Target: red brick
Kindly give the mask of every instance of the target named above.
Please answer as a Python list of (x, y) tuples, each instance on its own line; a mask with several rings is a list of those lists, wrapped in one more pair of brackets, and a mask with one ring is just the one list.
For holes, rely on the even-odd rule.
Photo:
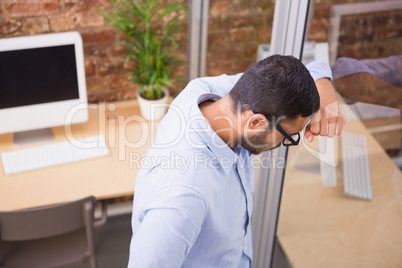
[[(360, 33), (361, 31), (365, 31), (369, 26), (370, 17), (366, 16), (356, 15), (350, 15), (343, 19), (342, 19), (340, 27), (340, 35), (344, 35), (346, 37), (345, 38), (344, 42), (349, 43), (354, 43), (357, 37), (356, 33)], [(349, 41), (348, 38), (353, 38)]]
[(327, 35), (328, 27), (325, 23), (321, 23), (324, 21), (317, 19), (313, 19), (309, 26), (309, 31), (308, 38), (309, 40), (313, 40), (317, 42), (323, 42), (327, 41)]
[(230, 32), (230, 41), (236, 43), (248, 43), (252, 41), (256, 41), (256, 36), (255, 29), (252, 27), (243, 27), (245, 28), (231, 29)]
[(372, 16), (364, 15), (358, 15), (354, 17), (357, 17), (354, 22), (356, 26), (361, 26), (358, 28), (363, 28), (368, 27), (368, 26), (370, 23), (370, 17)]
[(181, 42), (175, 51), (176, 52), (183, 57), (185, 57), (186, 60), (187, 58), (187, 41), (185, 42)]
[(388, 56), (391, 55), (400, 55), (401, 53), (402, 36), (399, 38), (393, 39), (388, 41), (387, 44), (388, 52)]
[(114, 89), (115, 88), (121, 88), (129, 86), (130, 82), (127, 76), (117, 76), (119, 77), (115, 77), (111, 78), (109, 84), (110, 84), (110, 88)]
[(372, 16), (371, 21), (372, 27), (377, 28), (384, 28), (388, 25), (392, 23), (392, 19), (389, 13), (387, 11), (387, 13), (380, 15)]
[(254, 16), (258, 13), (254, 5), (250, 4), (250, 2), (248, 1), (242, 1), (239, 3), (234, 3), (230, 5), (229, 13), (233, 16), (241, 16), (250, 17), (250, 18)]
[(124, 69), (128, 70), (132, 70), (134, 66), (134, 63), (132, 61), (128, 61), (126, 62), (125, 60), (123, 67)]
[(394, 18), (394, 24), (399, 26), (402, 25), (402, 12), (395, 12), (394, 15), (393, 20)]
[(101, 45), (94, 43), (95, 44), (84, 45), (84, 53), (86, 57), (92, 57), (103, 58), (107, 58), (108, 56), (107, 50), (107, 46), (101, 44)]
[(271, 13), (271, 17), (273, 15), (275, 7), (274, 1), (258, 1), (256, 4), (257, 9), (265, 11), (266, 16), (268, 12)]
[(180, 52), (178, 50), (177, 53), (179, 54), (175, 55), (175, 59), (179, 60), (180, 61), (185, 62), (187, 59), (186, 51), (184, 50)]
[(0, 35), (6, 35), (4, 36), (12, 35), (16, 34), (21, 33), (23, 24), (22, 23), (20, 20), (16, 19), (4, 20), (0, 19)]
[(95, 67), (93, 63), (91, 62), (87, 63), (85, 65), (85, 71), (86, 77), (87, 77), (91, 76), (95, 74)]
[(171, 89), (169, 90), (170, 94), (171, 97), (176, 98), (180, 93), (185, 86), (181, 86), (183, 87), (174, 88), (176, 89)]
[(117, 100), (116, 96), (116, 92), (114, 92), (107, 90), (103, 90), (100, 88), (96, 89), (98, 90), (93, 90), (92, 92), (88, 92), (87, 96), (89, 104), (90, 103), (95, 103), (109, 101), (113, 101)]
[(263, 17), (260, 15), (256, 15), (258, 16), (249, 17), (251, 16), (237, 17), (233, 17), (230, 19), (232, 27), (233, 28), (237, 28), (250, 26), (254, 26), (258, 27), (262, 25), (263, 23)]
[(365, 41), (373, 42), (374, 41), (374, 37), (373, 28), (371, 27), (367, 27), (367, 28), (361, 31), (360, 32), (358, 36), (359, 36), (360, 40), (360, 42)]
[(229, 31), (224, 31), (226, 32), (219, 32), (209, 33), (208, 36), (208, 49), (214, 50), (215, 49), (220, 49), (223, 47), (227, 47), (229, 43), (230, 45), (230, 40)]
[(226, 64), (218, 63), (220, 64), (216, 64), (212, 65), (208, 64), (206, 73), (207, 73), (208, 76), (217, 76), (223, 74), (229, 74), (230, 72), (230, 63)]
[(178, 87), (181, 88), (185, 87), (184, 86), (182, 82), (185, 82), (180, 80), (185, 78), (187, 74), (187, 67), (184, 63), (184, 65), (178, 67), (177, 69), (173, 70), (171, 74), (172, 82), (174, 84)]
[[(351, 25), (351, 20), (349, 19), (343, 18), (345, 19), (343, 19), (340, 21), (339, 30), (345, 32), (348, 30), (349, 26), (350, 23)], [(315, 22), (313, 21), (318, 21), (314, 19), (311, 21)], [(331, 24), (332, 26), (332, 21)]]
[(88, 31), (81, 31), (81, 33), (83, 40), (84, 44), (99, 43), (106, 44), (113, 43), (115, 40), (115, 36), (116, 30), (113, 28), (108, 28), (104, 29), (100, 29)]
[(125, 49), (120, 45), (115, 45), (108, 48), (109, 54), (110, 56), (115, 57), (123, 57), (127, 55), (128, 53), (126, 49)]
[(121, 88), (117, 91), (115, 91), (115, 95), (114, 95), (116, 100), (122, 100), (135, 99), (137, 95), (137, 92), (139, 87), (131, 83), (132, 85), (133, 86), (122, 88)]
[(108, 90), (107, 78), (101, 78), (94, 76), (91, 77), (87, 77), (86, 80), (87, 90), (88, 94), (98, 91), (103, 91)]
[(209, 16), (212, 18), (217, 17), (226, 17), (228, 12), (229, 6), (229, 2), (225, 1), (219, 1), (221, 2), (217, 2), (211, 3), (209, 12)]
[[(97, 0), (96, 3), (96, 7), (104, 9), (107, 8), (112, 7), (110, 0)], [(185, 2), (187, 1), (183, 1), (181, 2)]]
[(127, 35), (123, 34), (125, 33), (119, 32), (118, 32), (117, 36), (118, 34), (118, 39), (121, 40), (127, 39)]
[(364, 58), (364, 52), (362, 46), (359, 44), (351, 46), (346, 46), (338, 45), (338, 57), (349, 57), (353, 58), (360, 59)]
[(380, 58), (386, 56), (385, 54), (386, 50), (386, 43), (372, 43), (367, 46), (366, 52), (363, 58)]
[[(166, 15), (161, 19), (161, 22), (163, 22), (161, 26), (162, 26), (170, 21), (176, 16), (180, 13), (181, 13), (180, 19), (181, 18), (185, 23), (187, 19), (187, 16), (183, 13), (185, 12), (179, 12), (175, 11), (177, 12), (173, 12)], [(157, 13), (156, 15), (158, 16), (159, 14)], [(160, 13), (162, 13), (161, 11)]]
[(104, 24), (104, 18), (98, 13), (94, 11), (91, 11), (87, 12), (82, 12), (78, 14), (78, 22), (79, 26), (84, 27), (90, 27), (103, 26)]
[(222, 49), (222, 50), (216, 51), (211, 51), (207, 53), (207, 61), (210, 62), (229, 62), (234, 58), (238, 58), (242, 52), (232, 48)]
[(272, 28), (273, 22), (273, 14), (270, 12), (268, 12), (268, 14), (264, 16), (262, 16), (262, 25), (260, 25), (264, 27), (267, 26)]
[(70, 15), (72, 16), (68, 16), (54, 17), (50, 19), (50, 26), (52, 31), (57, 32), (61, 32), (65, 31), (72, 30), (74, 29), (76, 25), (77, 19), (75, 15)]
[(244, 53), (245, 57), (250, 58), (252, 58), (256, 59), (257, 57), (258, 44), (257, 46), (251, 45), (248, 46), (244, 48)]
[(229, 19), (224, 19), (210, 18), (208, 21), (208, 30), (211, 34), (212, 33), (220, 31), (227, 31), (232, 27), (231, 22)]
[(99, 63), (98, 70), (100, 75), (103, 76), (104, 76), (115, 73), (119, 73), (123, 72), (123, 68), (124, 62), (123, 60), (116, 60), (112, 61), (108, 60), (109, 61)]
[(330, 6), (317, 6), (315, 7), (314, 8), (314, 17), (323, 18), (329, 18), (330, 12)]
[(388, 38), (389, 39), (394, 38), (398, 38), (402, 36), (402, 27), (399, 27), (399, 29), (397, 28), (390, 28), (392, 29), (384, 28), (379, 28), (377, 32), (376, 31), (377, 40), (380, 41), (386, 42)]
[(255, 60), (248, 59), (246, 60), (239, 60), (232, 63), (230, 67), (230, 74), (235, 74), (246, 71), (246, 70), (249, 66), (255, 62)]
[(172, 3), (170, 2), (179, 3), (187, 3), (187, 0), (162, 0), (161, 3)]
[(35, 34), (44, 33), (49, 32), (50, 28), (48, 19), (45, 17), (38, 17), (36, 18), (28, 18), (25, 20), (24, 27), (24, 31), (27, 32), (32, 35)]
[[(94, 0), (64, 0), (64, 10), (70, 12), (78, 12), (88, 10), (92, 8), (96, 3), (98, 1)], [(106, 2), (104, 1), (99, 1), (102, 2)]]
[(33, 0), (29, 1), (21, 0), (8, 0), (5, 4), (5, 9), (7, 10), (11, 17), (21, 17), (36, 16), (40, 16), (58, 13), (60, 10), (59, 4), (57, 0)]
[(133, 84), (130, 85), (132, 86), (125, 88), (121, 88), (117, 90), (113, 90), (105, 89), (101, 90), (93, 91), (88, 94), (88, 101), (90, 102), (111, 101), (127, 99), (135, 99), (138, 90), (138, 86)]
[(270, 43), (272, 31), (272, 27), (268, 26), (264, 26), (264, 27), (259, 28), (257, 32), (257, 37), (258, 43)]

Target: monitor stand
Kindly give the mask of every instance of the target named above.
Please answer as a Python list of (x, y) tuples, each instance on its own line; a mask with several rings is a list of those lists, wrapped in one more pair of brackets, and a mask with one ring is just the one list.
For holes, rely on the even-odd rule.
[(52, 131), (50, 128), (44, 128), (46, 129), (41, 129), (28, 131), (18, 132), (14, 133), (13, 138), (13, 142), (15, 146), (20, 146), (29, 144), (42, 142), (49, 141), (53, 140), (54, 138)]

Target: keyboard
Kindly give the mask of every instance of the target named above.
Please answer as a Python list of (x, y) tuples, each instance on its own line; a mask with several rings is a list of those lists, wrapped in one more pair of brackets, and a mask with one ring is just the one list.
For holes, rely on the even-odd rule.
[(373, 198), (370, 174), (366, 136), (351, 133), (343, 131), (342, 136), (342, 153), (343, 171), (344, 193), (347, 196), (363, 199), (370, 200)]
[(101, 135), (86, 137), (70, 141), (56, 142), (49, 144), (1, 153), (1, 158), (3, 165), (5, 175), (9, 175), (37, 169), (45, 168), (79, 161), (101, 157), (109, 155), (109, 151), (106, 145), (104, 137)]

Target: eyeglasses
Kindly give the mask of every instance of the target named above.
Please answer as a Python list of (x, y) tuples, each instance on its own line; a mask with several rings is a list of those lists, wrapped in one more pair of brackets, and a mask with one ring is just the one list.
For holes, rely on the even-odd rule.
[(263, 113), (253, 110), (252, 110), (254, 114), (261, 114), (263, 115), (274, 124), (275, 128), (284, 136), (282, 143), (284, 146), (295, 146), (299, 144), (300, 138), (300, 134), (298, 133), (291, 135), (290, 135), (284, 131), (284, 129), (270, 116), (266, 115)]

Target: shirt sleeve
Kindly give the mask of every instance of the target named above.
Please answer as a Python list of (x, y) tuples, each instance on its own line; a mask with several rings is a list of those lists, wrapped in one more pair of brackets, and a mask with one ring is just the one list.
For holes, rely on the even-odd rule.
[(327, 78), (331, 80), (332, 80), (332, 73), (331, 69), (329, 65), (322, 61), (314, 61), (306, 65), (306, 67), (309, 71), (315, 82), (316, 80), (323, 78)]
[(133, 268), (153, 267), (157, 268), (164, 267), (181, 267), (188, 254), (195, 242), (200, 232), (202, 223), (204, 219), (206, 211), (206, 204), (204, 198), (195, 190), (189, 187), (181, 185), (175, 186), (166, 186), (159, 191), (155, 199), (148, 204), (143, 210), (144, 217), (139, 227), (132, 237), (130, 249), (130, 255), (128, 267)]

